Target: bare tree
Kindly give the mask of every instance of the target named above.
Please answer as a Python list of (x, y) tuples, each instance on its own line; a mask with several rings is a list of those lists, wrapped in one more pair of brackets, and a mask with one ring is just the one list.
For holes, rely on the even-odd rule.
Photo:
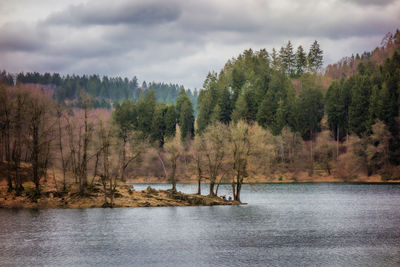
[(235, 201), (240, 201), (240, 194), (244, 179), (248, 176), (251, 171), (257, 171), (250, 166), (260, 159), (264, 159), (263, 154), (266, 150), (265, 148), (266, 140), (266, 131), (257, 125), (249, 126), (245, 121), (239, 121), (236, 123), (231, 124), (229, 128), (230, 132), (229, 139), (230, 137), (230, 143), (233, 167), (235, 173), (235, 177), (232, 181), (232, 190)]
[(180, 158), (183, 154), (184, 152), (184, 148), (181, 139), (177, 134), (173, 139), (167, 140), (167, 141), (164, 145), (164, 149), (166, 153), (166, 156), (170, 164), (170, 169), (169, 181), (171, 182), (173, 191), (176, 191), (176, 185), (177, 181), (176, 174), (177, 164)]
[(198, 187), (197, 194), (201, 196), (201, 182), (203, 178), (203, 173), (205, 156), (204, 153), (201, 148), (201, 139), (199, 136), (195, 136), (195, 137), (190, 148), (191, 148), (191, 153), (193, 158), (194, 168), (196, 171)]
[(12, 115), (14, 102), (12, 101), (11, 94), (9, 89), (1, 85), (0, 90), (0, 111), (1, 131), (3, 143), (5, 158), (7, 165), (7, 176), (8, 190), (9, 192), (13, 190), (13, 187), (11, 173), (12, 166), (11, 165), (11, 131)]
[(117, 148), (119, 151), (120, 178), (122, 181), (126, 181), (126, 174), (127, 170), (131, 163), (138, 159), (145, 150), (147, 146), (148, 142), (147, 140), (142, 138), (140, 133), (133, 131), (129, 131), (126, 136), (122, 139), (120, 138), (116, 140), (120, 141), (117, 144)]
[(20, 173), (20, 166), (22, 158), (22, 153), (25, 129), (26, 120), (25, 119), (27, 115), (26, 113), (25, 106), (27, 101), (28, 95), (27, 91), (21, 90), (16, 91), (14, 96), (15, 100), (15, 106), (13, 120), (13, 135), (14, 137), (12, 157), (14, 163), (15, 175), (15, 188), (17, 195), (20, 195), (24, 188), (23, 189), (22, 181)]
[(66, 174), (68, 167), (68, 159), (65, 155), (65, 151), (64, 144), (63, 140), (65, 135), (64, 132), (64, 128), (63, 119), (65, 119), (65, 113), (62, 106), (58, 104), (56, 111), (58, 131), (57, 136), (58, 134), (58, 146), (60, 154), (61, 165), (63, 173), (63, 192), (67, 191), (66, 190)]
[(89, 113), (90, 103), (89, 99), (83, 96), (83, 103), (82, 110), (75, 110), (75, 116), (71, 117), (66, 117), (66, 122), (67, 124), (65, 129), (68, 135), (69, 156), (67, 159), (71, 167), (75, 181), (75, 183), (79, 183), (79, 190), (81, 194), (84, 194), (87, 186), (87, 181), (88, 163), (90, 159), (96, 155), (95, 152), (93, 155), (89, 155), (89, 145), (92, 138), (93, 130), (93, 126), (89, 119)]
[(83, 145), (82, 158), (80, 166), (80, 192), (83, 193), (87, 185), (87, 176), (88, 154), (88, 148), (91, 136), (92, 131), (92, 127), (89, 124), (88, 114), (90, 106), (91, 103), (89, 98), (86, 94), (82, 94), (81, 96), (83, 100), (82, 102), (82, 106), (84, 114), (84, 124), (83, 141)]
[(27, 105), (29, 112), (28, 111), (29, 116), (28, 129), (29, 136), (28, 137), (31, 154), (31, 159), (33, 174), (33, 181), (35, 185), (36, 192), (36, 196), (40, 195), (40, 177), (45, 174), (45, 170), (49, 155), (49, 149), (51, 138), (52, 125), (50, 125), (49, 112), (50, 108), (48, 98), (43, 94), (38, 92), (34, 95), (32, 94)]
[[(104, 207), (114, 207), (114, 196), (116, 191), (117, 183), (117, 179), (120, 174), (119, 164), (114, 161), (112, 161), (112, 157), (116, 155), (113, 152), (115, 132), (111, 125), (100, 120), (99, 125), (98, 132), (97, 130), (99, 140), (98, 144), (99, 146), (98, 151), (100, 152), (102, 164), (102, 169), (99, 175), (103, 186), (104, 194)], [(107, 202), (107, 196), (109, 196), (110, 202)]]
[(206, 161), (206, 166), (205, 171), (207, 172), (210, 185), (210, 190), (209, 194), (213, 196), (215, 195), (214, 190), (215, 183), (217, 178), (221, 173), (223, 169), (223, 164), (226, 153), (227, 148), (226, 144), (228, 135), (228, 130), (226, 125), (218, 122), (217, 123), (208, 127), (204, 132), (200, 138), (201, 138), (199, 149), (205, 152), (204, 153)]

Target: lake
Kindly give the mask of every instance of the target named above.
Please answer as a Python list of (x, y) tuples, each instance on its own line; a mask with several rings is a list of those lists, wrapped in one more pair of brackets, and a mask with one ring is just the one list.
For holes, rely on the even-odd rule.
[[(179, 207), (100, 209), (60, 209), (35, 211), (31, 210), (0, 210), (0, 266), (188, 266), (400, 266), (400, 185), (356, 184), (263, 184), (253, 186), (245, 185), (242, 192), (242, 201), (249, 204), (241, 206)], [(185, 192), (196, 192), (196, 185), (178, 185), (178, 190)], [(230, 195), (230, 186), (222, 185), (219, 193)], [(137, 190), (144, 189), (148, 185), (134, 185)], [(169, 188), (169, 185), (151, 185), (156, 188)], [(203, 185), (203, 194), (208, 192), (208, 186)]]

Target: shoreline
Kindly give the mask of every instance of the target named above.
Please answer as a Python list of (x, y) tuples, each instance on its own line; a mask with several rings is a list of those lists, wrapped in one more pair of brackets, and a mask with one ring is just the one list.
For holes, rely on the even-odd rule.
[[(400, 184), (400, 180), (391, 180), (389, 181), (383, 181), (379, 182), (369, 181), (347, 181), (349, 182), (343, 181), (314, 181), (294, 182), (288, 181), (278, 182), (274, 181), (262, 182), (246, 182), (242, 184), (244, 185), (249, 184), (247, 185), (268, 184)], [(170, 184), (169, 182), (163, 181), (142, 182), (134, 181), (127, 181), (127, 184), (138, 185), (149, 185), (166, 184)], [(191, 181), (187, 182), (183, 181), (180, 181), (176, 183), (179, 184), (183, 184), (187, 185), (188, 184), (197, 186), (197, 182), (193, 182)], [(222, 183), (219, 185), (231, 185), (231, 183)], [(203, 184), (208, 185), (209, 183), (204, 182)]]
[[(68, 192), (57, 192), (55, 188), (43, 187), (40, 197), (34, 198), (28, 191), (24, 191), (20, 196), (16, 196), (14, 192), (9, 193), (3, 190), (0, 193), (0, 209), (63, 209), (86, 208), (109, 208), (109, 205), (105, 205), (103, 192), (100, 184), (96, 183), (93, 188), (82, 195), (72, 190)], [(120, 182), (116, 189), (113, 208), (155, 207), (202, 206), (229, 205), (246, 205), (236, 201), (227, 201), (215, 196), (191, 194), (187, 194), (180, 192), (175, 192), (171, 190), (157, 190), (148, 186), (144, 191), (136, 191), (132, 185)]]

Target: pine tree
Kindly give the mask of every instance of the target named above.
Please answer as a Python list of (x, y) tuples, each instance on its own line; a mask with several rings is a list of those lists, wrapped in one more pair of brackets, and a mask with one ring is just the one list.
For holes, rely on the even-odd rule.
[(300, 93), (299, 100), (299, 107), (298, 111), (299, 123), (299, 128), (302, 135), (304, 139), (309, 140), (314, 138), (316, 133), (320, 130), (320, 123), (322, 119), (324, 112), (323, 98), (321, 90), (315, 85), (315, 76), (309, 75), (303, 76), (302, 83), (302, 89)]
[(176, 110), (178, 121), (179, 124), (180, 113), (181, 111), (181, 107), (183, 103), (188, 97), (186, 92), (184, 88), (182, 87), (179, 92), (178, 96), (176, 100)]
[(164, 146), (166, 131), (165, 115), (167, 111), (167, 108), (164, 103), (159, 105), (157, 105), (153, 116), (151, 134), (151, 138), (153, 142), (157, 142), (160, 147)]
[(301, 76), (305, 69), (307, 64), (307, 60), (306, 55), (302, 46), (300, 45), (297, 49), (295, 56), (295, 71), (297, 76)]
[(295, 57), (293, 53), (293, 47), (290, 41), (289, 40), (285, 48), (283, 47), (281, 48), (280, 53), (280, 59), (285, 69), (287, 74), (292, 75), (294, 74), (295, 61)]
[(307, 57), (308, 63), (310, 69), (318, 71), (322, 67), (323, 63), (323, 52), (320, 48), (320, 46), (316, 40), (315, 40), (313, 44), (311, 46)]
[(219, 90), (218, 101), (217, 99), (217, 104), (214, 109), (214, 113), (216, 108), (218, 105), (219, 112), (218, 116), (218, 120), (226, 124), (230, 122), (231, 118), (232, 109), (231, 102), (231, 98), (230, 93), (228, 88), (224, 86)]
[(194, 136), (194, 114), (192, 104), (189, 98), (187, 98), (182, 104), (180, 114), (179, 123), (181, 134), (181, 139), (184, 140), (195, 137)]
[(201, 133), (206, 129), (210, 122), (211, 117), (213, 110), (212, 99), (211, 92), (208, 90), (201, 90), (199, 94), (198, 101), (198, 107), (197, 126), (197, 130), (200, 134)]
[(244, 120), (248, 120), (249, 115), (248, 112), (248, 108), (246, 100), (244, 95), (242, 93), (237, 100), (232, 115), (232, 120), (236, 122), (242, 119)]
[(349, 127), (351, 132), (356, 134), (360, 137), (366, 134), (370, 131), (370, 125), (368, 109), (369, 109), (369, 103), (371, 92), (371, 84), (369, 79), (365, 76), (357, 76), (354, 85), (352, 89), (352, 102), (349, 108)]
[(221, 109), (218, 103), (214, 108), (213, 112), (212, 112), (210, 120), (213, 124), (217, 122), (220, 122), (222, 117), (221, 113)]
[(278, 54), (275, 49), (274, 47), (272, 50), (271, 57), (272, 63), (272, 67), (276, 70), (278, 69), (280, 64), (279, 62), (279, 58)]
[(168, 105), (165, 117), (165, 128), (166, 126), (165, 133), (166, 137), (171, 137), (175, 136), (176, 132), (177, 115), (175, 109), (174, 105)]
[(278, 135), (281, 133), (282, 129), (286, 124), (287, 126), (287, 119), (288, 111), (286, 110), (286, 106), (283, 100), (281, 99), (279, 99), (278, 104), (277, 110), (276, 110), (274, 118), (274, 123), (272, 128), (272, 132), (274, 135)]
[(259, 107), (257, 115), (257, 122), (262, 126), (265, 128), (272, 127), (272, 126), (274, 122), (274, 118), (275, 114), (276, 106), (275, 96), (273, 94), (271, 89), (270, 89), (265, 96), (260, 106)]

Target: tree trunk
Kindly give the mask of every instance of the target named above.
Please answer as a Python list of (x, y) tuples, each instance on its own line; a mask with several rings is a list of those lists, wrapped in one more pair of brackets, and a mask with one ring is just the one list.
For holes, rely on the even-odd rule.
[(235, 200), (239, 202), (240, 202), (240, 196), (241, 188), (242, 184), (240, 183), (238, 183), (236, 187), (236, 191)]
[(210, 187), (209, 191), (209, 195), (211, 196), (215, 196), (214, 192), (214, 188), (215, 182), (210, 179), (210, 183), (209, 187), (210, 185), (209, 189)]
[(39, 196), (40, 194), (40, 188), (39, 179), (40, 181), (39, 172), (39, 135), (38, 131), (39, 131), (37, 124), (36, 120), (31, 123), (35, 124), (33, 126), (32, 138), (33, 140), (32, 157), (33, 179), (34, 185), (35, 183), (36, 195)]
[(87, 185), (87, 154), (89, 139), (88, 126), (88, 122), (87, 107), (85, 104), (84, 115), (84, 124), (85, 132), (84, 130), (83, 150), (82, 160), (81, 177), (81, 187), (80, 189), (81, 193), (84, 193), (84, 190)]
[(197, 194), (200, 195), (201, 195), (201, 176), (199, 176), (198, 179), (198, 189)]
[(172, 165), (172, 169), (171, 176), (170, 180), (172, 185), (172, 190), (175, 191), (176, 191), (176, 180), (175, 176), (176, 170), (177, 165), (176, 162), (173, 162)]
[(242, 180), (241, 176), (240, 171), (237, 172), (236, 187), (236, 193), (234, 199), (235, 200), (240, 202), (240, 193), (242, 184)]
[(235, 182), (233, 177), (232, 184), (232, 192), (233, 198), (235, 201), (236, 197), (236, 187)]
[(126, 163), (126, 148), (127, 140), (124, 136), (122, 139), (123, 139), (122, 156), (122, 163), (121, 167), (122, 165), (121, 176), (121, 181), (125, 182), (125, 170), (127, 166)]
[(338, 161), (339, 153), (339, 126), (337, 126), (337, 159)]
[(66, 165), (63, 152), (62, 136), (61, 119), (61, 113), (59, 110), (57, 115), (58, 117), (58, 126), (59, 134), (58, 132), (59, 138), (59, 147), (61, 159), (62, 166), (63, 172), (63, 192), (67, 191), (66, 190)]
[(5, 155), (7, 163), (7, 176), (8, 192), (10, 192), (14, 189), (13, 188), (11, 173), (11, 158), (10, 139), (9, 125), (7, 122), (5, 128), (6, 128), (5, 132), (6, 131), (4, 143), (5, 147)]

